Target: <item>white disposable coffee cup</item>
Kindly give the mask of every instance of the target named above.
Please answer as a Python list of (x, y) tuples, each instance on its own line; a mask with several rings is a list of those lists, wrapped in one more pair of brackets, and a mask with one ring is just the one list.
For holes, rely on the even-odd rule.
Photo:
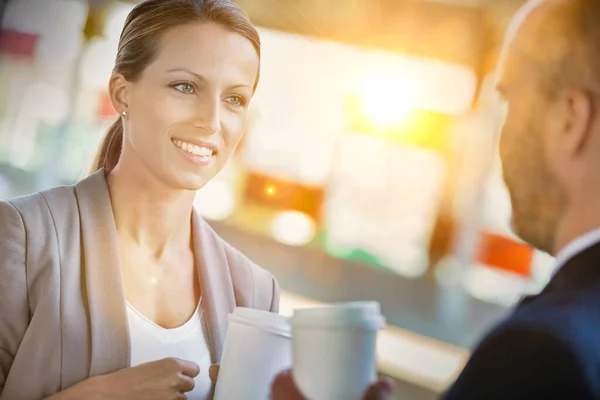
[(265, 400), (269, 398), (271, 384), (275, 376), (280, 372), (291, 367), (291, 332), (288, 318), (274, 313), (253, 309), (238, 307), (229, 315), (228, 328), (225, 340), (219, 374), (215, 391), (214, 400), (231, 400), (235, 399), (254, 400)]
[(292, 331), (293, 365), (293, 378), (299, 389), (305, 397), (311, 400), (361, 400), (369, 385), (376, 380), (376, 343), (377, 333), (385, 324), (385, 318), (381, 315), (379, 302), (353, 302), (351, 303), (341, 303), (315, 308), (296, 309), (291, 319)]

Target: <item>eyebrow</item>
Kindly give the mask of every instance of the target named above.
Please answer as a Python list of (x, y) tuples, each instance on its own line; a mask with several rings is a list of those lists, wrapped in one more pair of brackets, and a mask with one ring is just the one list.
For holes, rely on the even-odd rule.
[[(165, 71), (168, 73), (179, 72), (183, 72), (191, 75), (195, 77), (200, 81), (205, 82), (207, 82), (207, 79), (201, 75), (188, 70), (184, 68), (175, 68)], [(246, 88), (253, 89), (253, 87), (249, 85), (245, 84), (234, 84), (229, 87), (229, 89), (242, 88)]]

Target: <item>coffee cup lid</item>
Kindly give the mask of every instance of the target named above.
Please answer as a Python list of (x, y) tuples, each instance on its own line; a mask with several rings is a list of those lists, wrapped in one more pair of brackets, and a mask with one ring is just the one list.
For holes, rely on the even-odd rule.
[(229, 320), (253, 326), (263, 330), (265, 330), (278, 335), (289, 337), (291, 336), (291, 329), (289, 319), (279, 314), (256, 309), (241, 307), (237, 307), (229, 316)]
[(380, 303), (373, 301), (367, 302), (356, 302), (334, 303), (318, 307), (295, 309), (291, 321), (292, 325), (297, 326), (330, 327), (362, 327), (368, 329), (381, 329), (385, 324), (385, 318), (381, 314)]

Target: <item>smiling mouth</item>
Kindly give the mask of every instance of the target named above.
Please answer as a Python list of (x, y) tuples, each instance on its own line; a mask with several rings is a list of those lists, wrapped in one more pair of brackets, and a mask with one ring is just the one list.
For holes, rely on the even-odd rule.
[(173, 143), (183, 151), (195, 156), (208, 158), (217, 153), (213, 151), (213, 150), (207, 147), (197, 145), (179, 140), (172, 140)]

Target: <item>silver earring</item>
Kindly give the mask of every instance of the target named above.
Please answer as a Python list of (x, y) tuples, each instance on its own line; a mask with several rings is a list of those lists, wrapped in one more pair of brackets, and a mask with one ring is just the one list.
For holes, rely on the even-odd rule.
[(122, 114), (122, 116), (126, 118), (127, 116), (127, 111), (123, 111)]

